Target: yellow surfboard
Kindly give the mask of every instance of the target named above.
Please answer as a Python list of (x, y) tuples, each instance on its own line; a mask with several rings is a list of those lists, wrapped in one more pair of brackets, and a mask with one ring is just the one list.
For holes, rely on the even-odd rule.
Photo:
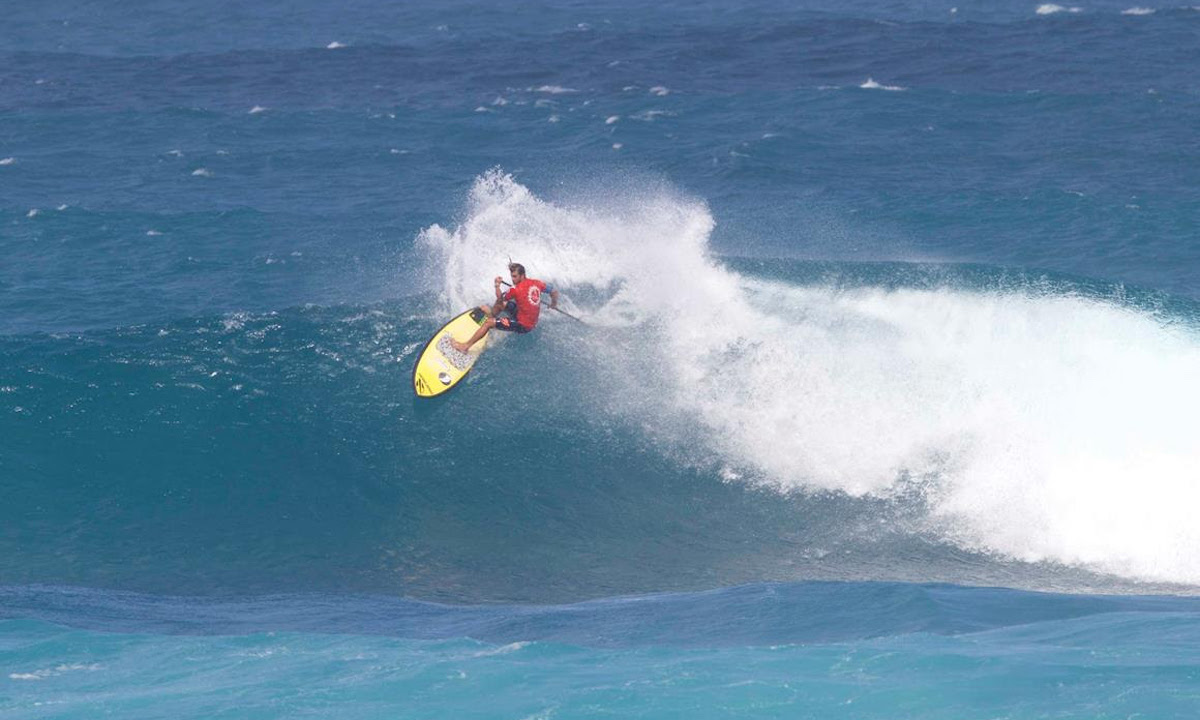
[(413, 384), (415, 393), (421, 397), (433, 397), (448, 391), (466, 376), (486, 345), (487, 337), (482, 338), (466, 353), (457, 352), (449, 342), (452, 338), (461, 342), (467, 341), (482, 324), (487, 315), (477, 307), (456, 316), (434, 334), (419, 355), (413, 371)]

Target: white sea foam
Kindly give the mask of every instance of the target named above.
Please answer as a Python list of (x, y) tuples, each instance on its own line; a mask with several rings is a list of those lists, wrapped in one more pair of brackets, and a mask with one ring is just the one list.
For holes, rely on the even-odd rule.
[(41, 669), (25, 673), (10, 673), (8, 677), (13, 680), (42, 680), (71, 672), (85, 671), (92, 672), (103, 669), (101, 665), (97, 664), (61, 664), (53, 667)]
[(864, 89), (878, 89), (888, 91), (903, 91), (907, 89), (900, 86), (895, 86), (883, 85), (875, 81), (871, 78), (869, 78), (858, 87)]
[(342, 49), (348, 47), (343, 43), (336, 41), (334, 41), (329, 43), (326, 47), (326, 49), (334, 50), (337, 49)]
[(213, 177), (213, 173), (206, 168), (201, 167), (195, 170), (191, 173), (193, 176), (202, 177)]
[(1055, 4), (1042, 4), (1037, 7), (1036, 14), (1041, 15), (1050, 15), (1064, 12), (1075, 13), (1082, 12), (1082, 8), (1077, 6), (1067, 7)]
[(1155, 9), (1143, 7), (1133, 7), (1122, 11), (1121, 15), (1131, 16), (1143, 16), (1155, 14)]
[[(1129, 306), (1044, 288), (1001, 290), (842, 288), (761, 280), (728, 270), (707, 253), (714, 221), (705, 204), (661, 187), (594, 193), (569, 205), (544, 202), (498, 170), (476, 181), (463, 224), (451, 231), (434, 225), (420, 236), (454, 308), (476, 303), (481, 278), (491, 278), (510, 254), (572, 296), (602, 298), (580, 311), (605, 331), (571, 338), (587, 348), (569, 357), (594, 373), (594, 386), (579, 389), (579, 402), (634, 423), (667, 449), (679, 447), (681, 456), (707, 452), (724, 480), (884, 497), (916, 483), (926, 491), (928, 529), (959, 545), (1018, 559), (1070, 563), (1138, 579), (1200, 583), (1200, 525), (1193, 516), (1200, 505), (1200, 372), (1200, 330)], [(620, 371), (632, 356), (644, 359), (636, 378)]]
[(477, 658), (511, 654), (522, 650), (532, 644), (527, 641), (519, 641), (504, 645), (490, 648), (473, 653), (472, 657)]
[(650, 88), (648, 92), (659, 97), (668, 95), (671, 91), (664, 86), (655, 86)]
[(537, 88), (532, 88), (530, 91), (551, 94), (565, 94), (578, 92), (577, 90), (572, 88), (554, 85), (544, 85)]
[(607, 125), (611, 125), (616, 123), (620, 120), (620, 116), (614, 115), (606, 118), (605, 123)]
[(642, 112), (631, 115), (631, 119), (647, 122), (654, 122), (657, 118), (665, 116), (671, 116), (675, 114), (669, 111), (657, 110), (647, 110)]
[(256, 105), (248, 111), (248, 114), (257, 114), (265, 112), (267, 108), (263, 106)]
[(16, 162), (14, 157), (8, 157), (0, 159), (0, 166), (7, 166), (12, 165)]

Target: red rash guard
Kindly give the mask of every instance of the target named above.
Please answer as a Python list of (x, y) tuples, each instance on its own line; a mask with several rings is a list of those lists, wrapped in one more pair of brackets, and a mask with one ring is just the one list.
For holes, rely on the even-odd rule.
[(527, 277), (505, 293), (505, 299), (515, 300), (517, 307), (516, 322), (528, 329), (533, 329), (538, 322), (540, 311), (540, 300), (541, 294), (547, 287), (545, 283), (539, 280)]

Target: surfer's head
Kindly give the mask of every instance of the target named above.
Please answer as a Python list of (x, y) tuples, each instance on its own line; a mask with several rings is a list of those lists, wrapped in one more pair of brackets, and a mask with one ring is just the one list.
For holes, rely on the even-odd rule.
[(524, 266), (518, 263), (510, 263), (508, 267), (511, 275), (514, 281), (514, 283), (524, 279), (526, 275), (526, 272)]

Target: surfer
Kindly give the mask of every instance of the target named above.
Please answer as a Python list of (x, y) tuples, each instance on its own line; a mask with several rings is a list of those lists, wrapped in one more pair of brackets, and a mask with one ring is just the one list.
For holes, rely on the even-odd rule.
[(452, 346), (460, 352), (466, 352), (493, 328), (506, 332), (527, 333), (533, 330), (539, 320), (541, 294), (549, 291), (551, 298), (550, 309), (557, 309), (558, 291), (540, 280), (527, 277), (524, 266), (518, 263), (510, 263), (509, 268), (512, 281), (510, 289), (506, 292), (501, 291), (502, 278), (497, 276), (494, 281), (496, 301), (491, 307), (485, 304), (479, 306), (488, 316), (471, 338), (465, 342), (451, 340)]

